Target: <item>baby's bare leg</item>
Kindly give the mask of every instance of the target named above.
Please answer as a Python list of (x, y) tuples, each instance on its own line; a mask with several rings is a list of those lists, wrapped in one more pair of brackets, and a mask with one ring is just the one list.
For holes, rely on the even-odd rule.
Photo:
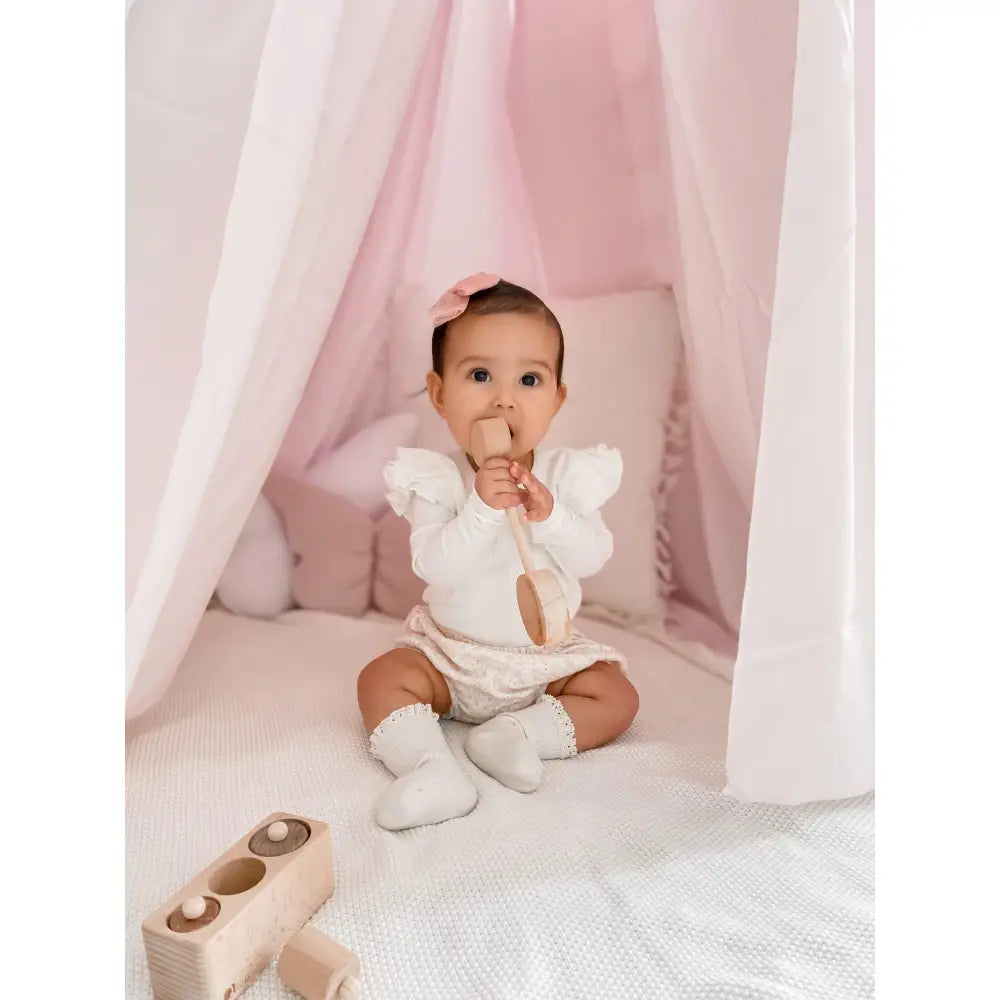
[(375, 809), (376, 820), (384, 829), (399, 830), (441, 822), (467, 814), (476, 804), (479, 793), (452, 755), (435, 715), (445, 715), (450, 708), (450, 695), (443, 677), (418, 650), (398, 647), (368, 664), (358, 677), (358, 700), (365, 726), (369, 733), (372, 753), (397, 778), (380, 796)]
[(639, 700), (636, 690), (617, 665), (602, 661), (567, 678), (560, 679), (548, 685), (546, 693), (557, 698), (573, 722), (578, 752), (600, 746), (616, 738), (627, 730), (638, 712)]
[(366, 730), (370, 734), (380, 722), (396, 710), (407, 705), (423, 703), (430, 706), (440, 717), (450, 711), (451, 699), (445, 680), (424, 654), (415, 649), (404, 647), (392, 649), (368, 664), (360, 673), (357, 683), (358, 702)]

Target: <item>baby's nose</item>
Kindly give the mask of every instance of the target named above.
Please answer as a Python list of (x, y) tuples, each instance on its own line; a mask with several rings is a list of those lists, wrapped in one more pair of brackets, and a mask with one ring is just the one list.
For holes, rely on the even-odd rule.
[(496, 407), (507, 409), (513, 408), (515, 401), (515, 397), (513, 391), (508, 387), (502, 386), (497, 389), (494, 402)]

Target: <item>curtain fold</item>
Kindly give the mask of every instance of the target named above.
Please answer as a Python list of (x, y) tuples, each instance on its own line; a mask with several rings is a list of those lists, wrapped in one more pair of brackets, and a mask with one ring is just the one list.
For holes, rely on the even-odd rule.
[(871, 628), (871, 325), (856, 313), (857, 220), (854, 9), (850, 0), (802, 5), (799, 15), (797, 71), (777, 267), (774, 312), (768, 358), (740, 640), (734, 675), (727, 759), (728, 793), (738, 798), (786, 804), (857, 796), (873, 788), (873, 674)]

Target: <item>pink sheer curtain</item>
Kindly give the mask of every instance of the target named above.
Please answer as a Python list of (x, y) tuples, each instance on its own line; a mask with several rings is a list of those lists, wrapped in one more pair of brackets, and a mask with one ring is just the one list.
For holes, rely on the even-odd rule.
[(457, 6), (447, 52), (445, 75), (425, 175), (425, 181), (406, 258), (405, 288), (399, 289), (402, 298), (429, 303), (460, 276), (480, 270), (496, 271), (531, 288), (545, 287), (536, 227), (528, 199), (505, 94), (513, 39), (511, 9), (507, 3), (471, 3), (465, 0)]
[(518, 0), (516, 11), (507, 90), (509, 112), (523, 179), (538, 237), (549, 294), (564, 297), (592, 296), (668, 285), (672, 277), (669, 236), (674, 221), (655, 17), (649, 0), (579, 0), (570, 7), (545, 0)]
[(401, 278), (406, 249), (418, 208), (444, 69), (444, 56), (453, 10), (452, 0), (442, 0), (409, 106), (359, 251), (301, 399), (283, 441), (273, 469), (288, 476), (302, 472), (312, 461), (371, 420), (383, 408), (383, 381), (376, 363), (385, 343), (385, 306)]
[(543, 280), (538, 263), (534, 224), (526, 202), (504, 98), (512, 24), (506, 3), (449, 2), (442, 11), (400, 141), (347, 287), (331, 323), (302, 400), (289, 427), (276, 462), (276, 469), (289, 475), (299, 472), (393, 403), (384, 395), (386, 342), (392, 297), (403, 290), (429, 302), (460, 275), (480, 269), (497, 269), (514, 280), (541, 287)]
[(674, 495), (670, 521), (679, 583), (683, 591), (735, 633), (739, 628), (746, 568), (746, 555), (771, 317), (796, 53), (797, 0), (771, 0), (766, 4), (733, 4), (723, 0), (656, 0), (656, 8), (677, 216), (677, 292), (681, 316), (691, 397), (691, 455)]

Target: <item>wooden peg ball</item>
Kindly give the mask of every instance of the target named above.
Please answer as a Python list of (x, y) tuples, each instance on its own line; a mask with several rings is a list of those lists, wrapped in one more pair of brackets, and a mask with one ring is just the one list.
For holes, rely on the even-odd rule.
[(276, 821), (267, 827), (267, 835), (269, 840), (276, 843), (284, 841), (288, 835), (288, 827), (286, 823), (282, 821)]
[(183, 916), (188, 920), (196, 920), (202, 917), (206, 913), (207, 905), (205, 898), (199, 895), (184, 900), (181, 908)]

